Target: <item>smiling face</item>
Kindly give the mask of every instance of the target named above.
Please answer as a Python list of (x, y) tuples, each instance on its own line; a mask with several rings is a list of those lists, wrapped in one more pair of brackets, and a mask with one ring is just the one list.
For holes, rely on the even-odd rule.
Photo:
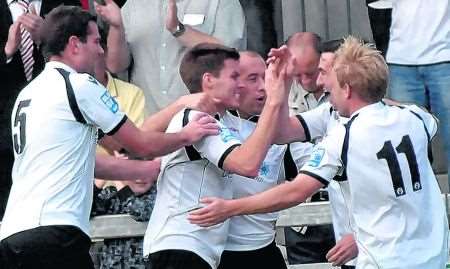
[(254, 115), (259, 115), (263, 108), (266, 98), (266, 93), (264, 87), (264, 81), (266, 65), (263, 59), (258, 55), (249, 54), (244, 52), (245, 53), (241, 53), (240, 64), (240, 90), (239, 111), (242, 117), (247, 118)]
[(329, 101), (335, 110), (337, 110), (341, 116), (345, 117), (349, 117), (351, 113), (349, 112), (349, 108), (348, 106), (350, 94), (350, 89), (348, 84), (341, 85), (338, 80), (336, 72), (336, 66), (333, 66), (330, 71), (326, 81), (326, 85), (330, 94)]
[(321, 54), (321, 55), (318, 68), (319, 69), (319, 73), (318, 75), (316, 84), (320, 87), (324, 88), (325, 91), (328, 91), (329, 87), (329, 73), (331, 72), (333, 65), (335, 57), (335, 54), (331, 52), (325, 52)]
[(216, 103), (219, 111), (217, 112), (222, 112), (228, 109), (237, 109), (239, 106), (239, 100), (240, 96), (239, 87), (239, 60), (228, 59), (224, 61), (224, 65), (220, 72), (218, 78), (211, 74), (208, 74), (210, 83), (210, 88), (207, 92)]
[(104, 52), (100, 44), (100, 37), (99, 33), (98, 28), (95, 22), (90, 21), (88, 25), (88, 34), (86, 37), (86, 42), (82, 42), (81, 40), (78, 40), (77, 50), (78, 54), (78, 59), (80, 68), (79, 72), (85, 72), (95, 76), (95, 67), (99, 59), (104, 57)]

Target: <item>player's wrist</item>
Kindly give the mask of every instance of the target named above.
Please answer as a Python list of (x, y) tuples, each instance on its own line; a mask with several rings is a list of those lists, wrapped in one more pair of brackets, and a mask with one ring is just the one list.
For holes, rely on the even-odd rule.
[(190, 135), (189, 134), (184, 127), (178, 134), (179, 138), (181, 142), (182, 146), (187, 146), (192, 145), (193, 142)]

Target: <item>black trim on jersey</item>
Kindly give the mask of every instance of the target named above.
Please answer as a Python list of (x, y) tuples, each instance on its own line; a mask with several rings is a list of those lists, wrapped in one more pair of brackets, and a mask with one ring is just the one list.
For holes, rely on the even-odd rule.
[(256, 116), (252, 116), (246, 120), (256, 123), (257, 123), (259, 119), (259, 116), (255, 115)]
[(241, 145), (242, 144), (236, 144), (231, 146), (222, 154), (222, 155), (219, 160), (218, 165), (219, 168), (222, 169), (223, 169), (223, 164), (227, 156), (237, 147)]
[[(192, 145), (188, 145), (190, 146), (185, 146), (185, 151), (189, 160), (192, 161), (203, 159), (202, 158), (200, 154)], [(185, 127), (189, 122), (189, 113), (193, 110), (189, 108), (188, 108), (186, 109), (185, 109), (182, 122), (182, 126)]]
[(66, 90), (68, 98), (70, 108), (76, 120), (77, 121), (83, 124), (87, 123), (82, 114), (78, 106), (74, 92), (73, 88), (70, 82), (69, 75), (71, 73), (61, 68), (55, 68), (62, 76), (64, 78), (66, 86)]
[[(432, 146), (432, 139), (435, 137), (431, 137), (431, 136), (422, 117), (417, 113), (411, 110), (406, 107), (400, 105), (396, 106), (399, 107), (401, 109), (406, 109), (418, 118), (422, 123), (427, 136), (428, 144), (427, 146), (428, 150), (428, 158), (431, 164), (432, 164), (434, 160)], [(422, 109), (426, 112), (429, 113), (427, 110), (422, 107), (418, 106), (418, 107)]]
[(288, 144), (284, 155), (284, 159), (283, 162), (285, 174), (285, 178), (287, 181), (291, 181), (297, 176), (298, 172), (297, 167), (293, 158), (292, 153), (290, 149), (290, 144)]
[(296, 116), (297, 120), (298, 119), (304, 130), (305, 136), (305, 140), (302, 142), (311, 142), (311, 137), (309, 129), (305, 121), (301, 115), (299, 114), (297, 115)]
[(98, 129), (97, 136), (97, 140), (101, 140), (105, 135), (105, 133), (100, 129)]
[(424, 128), (427, 135), (428, 143), (427, 148), (428, 146), (428, 158), (431, 164), (433, 163), (434, 159), (432, 149), (432, 145), (431, 141), (432, 139), (429, 132), (423, 119), (420, 115), (413, 111), (408, 109), (411, 113), (421, 120), (422, 123)]
[(111, 136), (115, 134), (123, 125), (128, 119), (127, 115), (124, 115), (122, 119), (120, 121), (110, 132), (106, 133), (107, 135)]
[(329, 183), (330, 182), (320, 176), (316, 174), (312, 173), (308, 171), (302, 170), (301, 171), (300, 169), (299, 174), (304, 174), (309, 176), (312, 177), (317, 180), (325, 186), (325, 187), (328, 186)]
[(239, 117), (238, 111), (236, 110), (228, 110), (228, 112), (232, 115), (236, 117)]
[(347, 165), (348, 161), (348, 156), (349, 138), (349, 134), (351, 125), (355, 119), (356, 119), (359, 114), (355, 114), (347, 123), (344, 124), (345, 129), (345, 133), (344, 140), (342, 148), (341, 157), (343, 168), (342, 175), (336, 175), (333, 180), (340, 181), (344, 181), (348, 180), (346, 170)]

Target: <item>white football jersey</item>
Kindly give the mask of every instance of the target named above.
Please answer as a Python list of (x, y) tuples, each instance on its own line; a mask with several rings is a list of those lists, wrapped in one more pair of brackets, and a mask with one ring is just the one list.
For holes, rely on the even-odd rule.
[[(232, 199), (232, 175), (222, 169), (223, 163), (230, 152), (241, 143), (233, 128), (228, 128), (225, 123), (230, 115), (227, 111), (218, 123), (220, 127), (220, 134), (215, 136), (208, 136), (191, 146), (182, 148), (162, 158), (161, 171), (157, 183), (157, 195), (155, 204), (144, 239), (144, 256), (161, 250), (180, 249), (194, 252), (210, 264), (213, 269), (217, 267), (227, 239), (229, 220), (211, 227), (205, 228), (189, 223), (187, 216), (191, 210), (201, 207), (199, 200), (204, 197), (219, 197), (227, 199)], [(189, 109), (184, 109), (175, 115), (168, 127), (167, 132), (177, 132), (184, 127), (197, 112)]]
[(429, 149), (431, 141), (437, 130), (437, 122), (433, 116), (416, 106), (395, 107), (379, 102), (362, 108), (353, 114), (345, 125), (337, 125), (328, 131), (327, 135), (319, 145), (315, 147), (310, 159), (300, 172), (312, 176), (324, 184), (328, 184), (332, 179), (347, 182), (351, 212), (354, 218), (359, 252), (357, 260), (357, 268), (406, 268), (410, 269), (429, 268), (444, 268), (448, 257), (448, 248), (447, 244), (448, 226), (445, 210), (438, 185), (429, 160)]
[[(355, 233), (354, 222), (349, 206), (351, 197), (348, 193), (348, 189), (345, 185), (349, 184), (345, 181), (331, 181), (326, 189), (328, 192), (333, 225), (333, 228), (336, 241), (338, 241), (345, 235)], [(329, 102), (326, 102), (314, 109), (301, 113), (297, 116), (305, 131), (307, 141), (313, 141), (316, 143), (322, 140), (322, 138), (326, 135), (327, 131), (332, 129), (336, 126), (341, 125), (347, 122), (349, 119), (339, 116), (338, 112), (334, 110)], [(351, 260), (345, 264), (348, 265), (354, 265), (356, 260)]]
[(89, 75), (78, 73), (66, 65), (58, 62), (48, 62), (41, 74), (20, 92), (13, 109), (11, 121), (15, 160), (12, 172), (13, 182), (0, 232), (0, 239), (21, 231), (47, 225), (72, 225), (80, 228), (84, 233), (89, 234), (89, 216), (92, 202), (93, 180), (97, 134), (97, 129), (101, 128), (105, 133), (114, 134), (126, 120), (126, 116), (118, 110), (118, 105), (105, 88)]
[[(246, 251), (259, 249), (265, 247), (273, 241), (275, 236), (275, 224), (278, 216), (278, 212), (271, 213), (237, 216), (230, 218), (230, 224), (227, 242), (225, 249), (233, 251)], [(240, 198), (262, 192), (275, 186), (279, 183), (284, 181), (283, 164), (287, 146), (285, 145), (272, 145), (268, 152), (266, 157), (261, 165), (259, 175), (255, 178), (249, 178), (234, 174), (232, 183), (233, 187), (233, 198)], [(252, 133), (255, 129), (258, 116), (254, 116), (247, 120), (233, 116), (226, 119), (226, 124), (229, 128), (233, 128), (240, 140), (245, 141)], [(293, 162), (300, 163), (307, 161), (313, 146), (309, 143), (295, 143), (296, 145), (292, 151)], [(297, 169), (294, 164), (295, 173)]]

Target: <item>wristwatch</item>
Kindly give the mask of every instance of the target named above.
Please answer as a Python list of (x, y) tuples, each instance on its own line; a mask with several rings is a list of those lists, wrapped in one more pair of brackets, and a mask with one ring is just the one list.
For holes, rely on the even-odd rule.
[(179, 22), (178, 22), (177, 26), (174, 32), (170, 33), (175, 37), (178, 37), (184, 34), (185, 32), (185, 27), (183, 23)]

